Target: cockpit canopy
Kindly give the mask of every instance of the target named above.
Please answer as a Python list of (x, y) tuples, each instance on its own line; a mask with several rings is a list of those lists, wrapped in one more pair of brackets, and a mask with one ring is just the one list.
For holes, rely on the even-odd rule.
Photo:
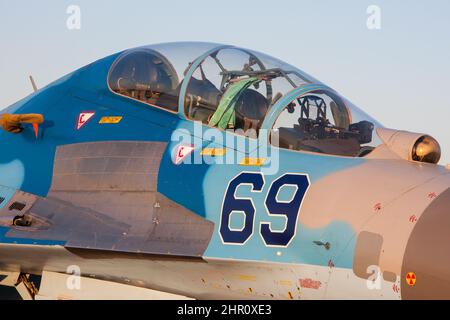
[(112, 65), (108, 78), (109, 88), (115, 93), (167, 111), (177, 113), (190, 120), (199, 121), (208, 126), (252, 136), (258, 135), (269, 111), (273, 109), (279, 109), (279, 114), (273, 124), (270, 124), (270, 140), (273, 145), (283, 148), (346, 156), (363, 156), (372, 150), (376, 142), (372, 134), (375, 127), (380, 125), (329, 87), (297, 96), (293, 100), (285, 102), (283, 98), (294, 90), (310, 84), (322, 84), (317, 80), (292, 66), (277, 59), (255, 51), (230, 46), (205, 43), (168, 43), (129, 50), (120, 55)]
[(176, 71), (170, 62), (161, 54), (151, 49), (144, 48), (133, 51), (123, 56), (116, 61), (109, 77), (109, 85), (112, 90), (117, 93), (149, 104), (156, 104), (173, 111), (177, 111), (178, 107), (177, 92), (179, 81)]

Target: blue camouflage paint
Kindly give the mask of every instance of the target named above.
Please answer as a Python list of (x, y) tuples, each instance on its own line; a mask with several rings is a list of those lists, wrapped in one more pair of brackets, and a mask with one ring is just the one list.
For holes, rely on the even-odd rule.
[[(361, 165), (368, 160), (360, 158), (333, 157), (310, 154), (276, 148), (259, 143), (259, 148), (266, 148), (268, 156), (280, 152), (280, 168), (274, 173), (266, 167), (244, 167), (236, 164), (228, 165), (203, 164), (185, 164), (175, 165), (172, 161), (173, 153), (183, 141), (175, 141), (170, 143), (161, 164), (158, 186), (158, 191), (191, 210), (215, 223), (215, 231), (205, 256), (217, 258), (229, 258), (247, 260), (287, 262), (292, 263), (307, 263), (326, 266), (331, 259), (336, 267), (351, 268), (356, 235), (350, 224), (342, 221), (336, 221), (318, 229), (309, 229), (299, 224), (295, 238), (287, 248), (277, 248), (265, 246), (259, 233), (260, 222), (271, 222), (273, 229), (283, 229), (283, 218), (277, 217), (269, 218), (263, 205), (271, 182), (287, 172), (296, 173), (308, 173), (312, 184), (316, 181), (332, 173)], [(239, 188), (239, 195), (246, 197), (253, 197), (256, 208), (254, 230), (254, 234), (243, 246), (223, 244), (219, 234), (221, 207), (228, 183), (239, 173), (247, 170), (264, 171), (266, 181), (263, 191), (259, 194), (245, 192), (245, 186)], [(195, 145), (196, 149), (189, 158), (198, 157), (202, 147), (221, 147), (216, 143), (210, 143), (200, 138), (209, 127), (205, 125), (201, 125), (203, 132), (194, 132), (193, 122), (185, 121), (180, 121), (177, 128), (190, 137), (187, 141)], [(321, 85), (308, 85), (300, 89), (295, 89), (281, 102), (272, 109), (272, 120), (275, 121), (275, 109), (281, 111), (284, 107), (282, 103), (289, 102), (297, 96), (311, 91), (328, 88)], [(328, 251), (312, 243), (321, 239), (324, 234), (332, 235), (336, 240), (332, 248)], [(230, 223), (233, 228), (243, 227), (244, 216), (240, 214), (232, 214)], [(292, 197), (292, 187), (280, 191), (279, 200)], [(246, 155), (235, 150), (227, 148), (227, 153), (233, 153), (241, 160)], [(258, 157), (256, 151), (250, 147), (248, 156)], [(281, 256), (276, 255), (278, 251), (282, 252)], [(301, 211), (298, 219), (301, 223)], [(227, 131), (223, 136), (230, 135)], [(245, 139), (239, 136), (237, 140)], [(178, 179), (182, 176), (187, 178)]]
[[(359, 158), (327, 157), (280, 149), (280, 161), (282, 165), (277, 173), (270, 175), (265, 175), (265, 184), (262, 192), (252, 192), (244, 186), (238, 189), (237, 196), (252, 198), (256, 209), (253, 234), (244, 245), (228, 245), (223, 243), (219, 235), (220, 215), (222, 208), (222, 204), (228, 183), (243, 170), (247, 171), (260, 172), (261, 167), (249, 167), (216, 165), (208, 171), (204, 181), (205, 186), (215, 186), (215, 188), (205, 188), (205, 195), (207, 218), (215, 223), (215, 231), (205, 256), (211, 258), (223, 258), (258, 261), (271, 261), (289, 263), (301, 263), (326, 266), (331, 259), (335, 267), (352, 268), (356, 233), (348, 222), (336, 221), (317, 229), (311, 229), (301, 225), (301, 210), (296, 235), (287, 248), (266, 246), (260, 234), (260, 228), (261, 222), (272, 222), (272, 228), (282, 230), (284, 225), (284, 219), (279, 216), (270, 217), (264, 204), (267, 193), (272, 182), (286, 173), (308, 173), (311, 184), (320, 179), (335, 172), (348, 169), (363, 164), (366, 160)], [(322, 246), (318, 246), (312, 241), (327, 241), (333, 237), (333, 245), (329, 251), (325, 250)], [(221, 180), (224, 183), (216, 183)], [(276, 254), (281, 251), (281, 255)]]
[[(186, 164), (185, 161), (179, 165), (173, 164), (173, 157), (180, 143), (176, 142), (172, 142), (167, 147), (161, 162), (158, 178), (158, 192), (175, 201), (199, 215), (205, 218), (206, 212), (204, 201), (204, 177), (209, 169), (210, 165), (204, 163), (196, 164)], [(195, 144), (196, 148), (186, 160), (194, 159), (194, 157), (199, 157), (202, 149), (202, 144)]]
[[(0, 130), (0, 142), (2, 151), (0, 162), (0, 196), (9, 199), (17, 189), (46, 198), (50, 188), (52, 179), (54, 157), (57, 146), (78, 143), (96, 141), (168, 141), (179, 120), (176, 114), (153, 108), (142, 103), (119, 96), (109, 90), (107, 83), (107, 76), (111, 65), (119, 53), (100, 60), (67, 75), (35, 93), (5, 109), (0, 113), (39, 113), (45, 115), (45, 122), (39, 126), (39, 139), (36, 139), (31, 125), (25, 125), (22, 133), (16, 135)], [(42, 244), (61, 244), (50, 239), (37, 241), (26, 239), (10, 239), (3, 235), (0, 239), (2, 243)], [(95, 116), (79, 130), (75, 129), (79, 114), (84, 111), (95, 111)], [(112, 125), (99, 125), (99, 120), (104, 116), (123, 116), (122, 122)], [(21, 166), (19, 171), (16, 159), (20, 159)], [(14, 163), (14, 168), (8, 166)]]
[[(38, 92), (14, 105), (9, 111), (14, 111), (18, 113), (38, 113), (45, 114), (45, 123), (39, 126), (40, 135), (37, 141), (31, 126), (25, 126), (25, 130), (21, 134), (15, 135), (0, 130), (0, 139), (3, 152), (0, 161), (5, 164), (19, 157), (23, 163), (25, 174), (20, 190), (45, 197), (50, 189), (53, 168), (53, 164), (56, 147), (60, 145), (96, 141), (118, 141), (122, 140), (151, 141), (169, 141), (173, 129), (180, 119), (174, 114), (150, 107), (140, 102), (121, 97), (110, 91), (107, 85), (107, 77), (110, 65), (118, 54), (98, 61), (66, 76)], [(75, 129), (79, 114), (84, 111), (95, 111), (95, 116), (79, 130)], [(104, 116), (124, 116), (120, 124), (110, 125), (98, 125), (99, 120)]]
[[(301, 211), (296, 236), (288, 248), (274, 248), (265, 246), (259, 233), (260, 222), (272, 222), (273, 228), (283, 228), (280, 217), (269, 217), (263, 204), (271, 182), (285, 173), (308, 173), (312, 183), (334, 172), (361, 165), (366, 160), (323, 156), (280, 150), (280, 169), (270, 173), (267, 168), (253, 167), (243, 167), (237, 164), (219, 165), (202, 163), (175, 165), (172, 161), (173, 153), (179, 143), (171, 141), (172, 132), (177, 129), (187, 129), (187, 135), (200, 137), (194, 131), (192, 122), (185, 120), (183, 104), (188, 82), (183, 82), (179, 102), (179, 114), (170, 113), (115, 94), (107, 87), (107, 76), (111, 65), (121, 52), (95, 62), (66, 76), (13, 105), (3, 112), (30, 113), (41, 113), (45, 115), (45, 123), (40, 126), (40, 137), (36, 140), (31, 126), (26, 126), (23, 133), (15, 135), (0, 130), (0, 141), (2, 150), (0, 172), (7, 180), (4, 185), (11, 187), (0, 189), (6, 194), (17, 188), (42, 197), (46, 197), (51, 184), (54, 156), (57, 146), (76, 143), (96, 141), (154, 141), (169, 142), (161, 163), (158, 178), (158, 191), (183, 206), (215, 223), (215, 232), (206, 253), (210, 257), (326, 265), (330, 257), (335, 259), (334, 265), (344, 267), (351, 267), (355, 234), (350, 225), (344, 222), (336, 221), (319, 229), (308, 229), (301, 225)], [(254, 233), (244, 246), (222, 245), (218, 231), (222, 201), (229, 181), (243, 170), (248, 171), (265, 171), (265, 184), (261, 193), (252, 194), (256, 209), (255, 214)], [(291, 100), (301, 93), (326, 87), (319, 85), (306, 85), (292, 91), (273, 106), (263, 126), (269, 128), (285, 102)], [(53, 245), (64, 243), (47, 240), (16, 239), (4, 237), (9, 228), (2, 227), (0, 231), (0, 241), (4, 243), (43, 244)], [(336, 245), (326, 252), (320, 247), (312, 245), (312, 241), (319, 240), (327, 234), (337, 237)], [(12, 163), (19, 158), (23, 168), (19, 171), (16, 167), (17, 183), (13, 183), (14, 178), (5, 176), (5, 165)], [(82, 111), (95, 111), (95, 116), (79, 130), (76, 130), (76, 120)], [(99, 125), (98, 121), (104, 116), (123, 116), (122, 122), (114, 125)], [(198, 149), (191, 155), (198, 156), (202, 148), (210, 145), (219, 146), (216, 142), (193, 140)], [(191, 76), (201, 61), (219, 46), (196, 59), (186, 75)], [(229, 147), (227, 152), (237, 155), (238, 161), (246, 155)], [(249, 196), (249, 191), (239, 187), (238, 195)], [(274, 148), (260, 145), (268, 150), (271, 155)], [(248, 140), (243, 137), (236, 138), (241, 141)], [(235, 135), (226, 132), (225, 136)], [(282, 252), (281, 256), (276, 255), (278, 251)]]

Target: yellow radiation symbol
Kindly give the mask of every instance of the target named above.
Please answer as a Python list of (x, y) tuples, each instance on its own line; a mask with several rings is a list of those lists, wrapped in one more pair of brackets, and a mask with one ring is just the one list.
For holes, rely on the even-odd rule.
[(416, 282), (416, 277), (415, 273), (411, 272), (409, 272), (406, 277), (406, 281), (409, 286), (414, 286)]

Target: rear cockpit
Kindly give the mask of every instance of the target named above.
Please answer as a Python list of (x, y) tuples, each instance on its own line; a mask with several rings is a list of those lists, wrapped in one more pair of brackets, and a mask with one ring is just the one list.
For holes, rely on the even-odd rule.
[(230, 129), (247, 131), (251, 128), (258, 133), (268, 111), (284, 94), (297, 87), (307, 83), (312, 83), (313, 80), (293, 67), (269, 57), (249, 50), (225, 46), (213, 51), (202, 59), (190, 78), (185, 99), (184, 112), (189, 119), (200, 121), (207, 125), (224, 129)]

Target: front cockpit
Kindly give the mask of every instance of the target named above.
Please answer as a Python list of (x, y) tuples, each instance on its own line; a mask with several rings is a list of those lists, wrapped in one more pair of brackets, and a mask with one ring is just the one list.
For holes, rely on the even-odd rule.
[[(268, 132), (270, 143), (274, 146), (287, 149), (343, 156), (361, 157), (369, 153), (378, 143), (374, 130), (379, 124), (333, 90), (293, 66), (261, 53), (246, 49), (223, 45), (199, 43), (170, 43), (139, 48), (126, 51), (115, 60), (109, 73), (108, 82), (110, 90), (117, 94), (169, 112), (178, 113), (181, 118), (193, 121), (198, 121), (207, 126), (223, 130), (232, 130), (237, 134), (256, 137), (264, 130)], [(306, 91), (301, 88), (317, 85)]]

